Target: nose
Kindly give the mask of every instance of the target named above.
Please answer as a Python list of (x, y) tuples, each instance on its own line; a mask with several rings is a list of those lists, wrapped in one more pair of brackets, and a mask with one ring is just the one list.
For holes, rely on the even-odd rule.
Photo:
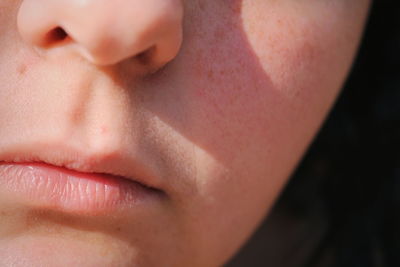
[(70, 49), (94, 64), (101, 65), (112, 65), (127, 59), (133, 59), (145, 64), (149, 64), (156, 67), (161, 67), (173, 59), (178, 53), (182, 40), (182, 30), (183, 8), (182, 0), (52, 0), (23, 0), (18, 13), (18, 29), (23, 39), (27, 42), (46, 51), (50, 51), (55, 48)]

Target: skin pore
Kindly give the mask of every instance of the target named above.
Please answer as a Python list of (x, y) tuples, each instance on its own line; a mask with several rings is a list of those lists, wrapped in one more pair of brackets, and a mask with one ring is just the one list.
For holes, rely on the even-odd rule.
[(29, 201), (8, 191), (0, 173), (0, 266), (159, 266), (221, 266), (239, 249), (266, 215), (331, 107), (349, 70), (361, 36), (370, 0), (153, 0), (149, 1), (127, 0), (110, 1), (104, 0), (2, 0), (0, 7), (0, 161), (41, 161), (71, 169), (148, 179), (159, 189), (156, 196), (142, 204), (112, 209), (102, 213), (71, 212), (60, 207)]

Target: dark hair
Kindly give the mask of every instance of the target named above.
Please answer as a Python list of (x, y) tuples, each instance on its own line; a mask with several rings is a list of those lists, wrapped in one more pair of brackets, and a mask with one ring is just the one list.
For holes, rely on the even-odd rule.
[(363, 267), (400, 266), (400, 29), (400, 14), (394, 0), (377, 0), (373, 4), (366, 32), (359, 54), (343, 91), (328, 119), (266, 221), (242, 251), (228, 266), (232, 267), (243, 266), (299, 267), (304, 266), (317, 267)]

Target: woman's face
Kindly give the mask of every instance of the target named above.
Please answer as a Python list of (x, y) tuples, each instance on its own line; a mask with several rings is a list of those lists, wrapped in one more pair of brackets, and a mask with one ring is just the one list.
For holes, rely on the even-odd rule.
[(235, 253), (265, 216), (327, 114), (348, 72), (359, 41), (369, 4), (369, 0), (115, 0), (0, 0), (0, 265), (5, 266), (182, 266), (220, 266)]

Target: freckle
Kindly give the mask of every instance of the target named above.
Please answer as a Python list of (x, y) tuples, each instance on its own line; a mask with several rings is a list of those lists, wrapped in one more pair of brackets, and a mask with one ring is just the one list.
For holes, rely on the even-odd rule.
[(241, 13), (241, 1), (237, 1), (235, 2), (231, 1), (234, 3), (231, 3), (230, 7), (233, 13), (236, 14), (236, 15)]
[(213, 71), (211, 70), (209, 70), (207, 75), (209, 79), (212, 79), (214, 75)]
[(199, 7), (201, 11), (204, 11), (205, 9), (205, 5), (203, 1), (200, 1), (199, 3)]
[(26, 65), (22, 63), (23, 64), (20, 64), (17, 68), (17, 72), (21, 75), (25, 74), (26, 70), (27, 70), (27, 66)]

